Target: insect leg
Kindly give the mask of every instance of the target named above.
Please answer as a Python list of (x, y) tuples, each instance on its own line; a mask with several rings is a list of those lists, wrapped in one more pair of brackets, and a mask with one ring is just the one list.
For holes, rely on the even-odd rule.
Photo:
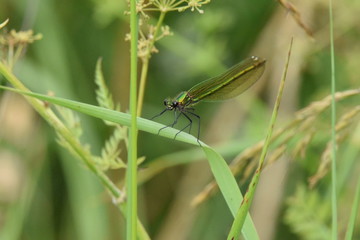
[(176, 124), (178, 120), (181, 115), (181, 111), (179, 115), (177, 115), (177, 111), (175, 109), (174, 114), (174, 119), (175, 119), (173, 123), (165, 126), (165, 127), (160, 128), (158, 132), (158, 136), (160, 134), (161, 130), (166, 129), (164, 128), (172, 127)]
[(197, 140), (200, 145), (201, 145), (199, 140), (200, 134), (200, 116), (192, 112), (186, 111), (186, 113), (190, 114), (197, 118), (198, 120), (198, 129)]
[(174, 114), (174, 120), (175, 118), (174, 122), (169, 126), (173, 127), (177, 122), (180, 116), (181, 116), (181, 111), (179, 115), (177, 115), (177, 111), (175, 109)]
[(184, 115), (189, 121), (189, 123), (184, 127), (175, 135), (174, 139), (176, 139), (177, 135), (186, 129), (186, 128), (190, 126), (190, 130), (191, 128), (192, 122), (191, 118), (187, 115), (186, 116), (185, 112), (181, 112), (180, 114)]
[(165, 108), (163, 111), (158, 114), (154, 116), (149, 120), (151, 120), (160, 116), (165, 113), (165, 112), (169, 110), (170, 109)]

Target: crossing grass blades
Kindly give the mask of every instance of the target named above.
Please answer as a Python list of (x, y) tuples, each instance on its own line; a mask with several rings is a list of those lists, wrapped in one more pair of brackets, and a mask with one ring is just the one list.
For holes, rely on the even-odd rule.
[(262, 58), (254, 56), (251, 57), (247, 58), (216, 77), (211, 78), (201, 82), (191, 88), (187, 91), (183, 91), (173, 98), (168, 98), (164, 100), (165, 109), (161, 112), (153, 117), (152, 119), (160, 116), (168, 111), (174, 111), (174, 119), (173, 123), (159, 129), (158, 134), (164, 129), (168, 127), (174, 127), (177, 123), (181, 115), (182, 115), (189, 121), (187, 125), (180, 130), (174, 137), (175, 140), (178, 134), (188, 128), (190, 134), (193, 121), (195, 117), (198, 121), (197, 141), (201, 145), (199, 140), (200, 134), (200, 116), (194, 113), (194, 106), (201, 101), (209, 102), (225, 100), (233, 98), (241, 94), (255, 83), (262, 75), (265, 69), (265, 64), (266, 60)]

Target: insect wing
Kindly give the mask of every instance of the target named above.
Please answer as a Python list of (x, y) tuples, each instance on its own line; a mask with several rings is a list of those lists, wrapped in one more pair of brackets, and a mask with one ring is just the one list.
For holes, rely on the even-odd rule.
[(265, 64), (266, 60), (258, 57), (253, 56), (246, 59), (231, 68), (222, 74), (213, 78), (204, 81), (196, 85), (188, 91), (188, 93), (194, 101), (213, 101), (224, 100), (232, 98), (237, 96), (246, 90), (256, 82), (260, 78), (263, 73), (265, 69)]

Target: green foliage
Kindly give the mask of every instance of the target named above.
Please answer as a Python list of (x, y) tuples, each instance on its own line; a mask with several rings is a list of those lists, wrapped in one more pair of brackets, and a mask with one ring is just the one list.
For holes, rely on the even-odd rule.
[[(56, 109), (60, 117), (64, 124), (71, 133), (74, 138), (78, 141), (80, 142), (80, 138), (83, 133), (83, 130), (81, 124), (80, 119), (75, 112), (67, 108), (56, 106)], [(68, 150), (72, 155), (78, 158), (80, 157), (69, 143), (69, 142), (65, 140), (63, 136), (58, 132), (57, 133), (57, 138), (58, 136), (57, 142), (62, 146)], [(85, 149), (90, 150), (88, 145)]]
[(120, 142), (126, 138), (127, 137), (123, 127), (117, 126), (114, 130), (112, 134), (109, 139), (105, 142), (105, 144), (102, 150), (101, 151), (101, 157), (97, 158), (97, 162), (101, 169), (106, 170), (111, 169), (116, 169), (123, 168), (127, 167), (123, 160), (119, 157), (121, 153), (121, 149), (119, 147)]
[[(104, 123), (109, 126), (113, 128), (113, 133), (105, 143), (105, 144), (101, 151), (101, 157), (96, 157), (97, 164), (99, 164), (100, 168), (104, 170), (113, 169), (125, 168), (127, 166), (124, 162), (120, 157), (121, 152), (120, 143), (124, 140), (126, 148), (128, 146), (127, 131), (127, 127), (108, 121), (104, 120)], [(95, 76), (95, 82), (98, 87), (96, 91), (96, 98), (99, 105), (101, 107), (116, 111), (120, 111), (120, 104), (115, 104), (111, 93), (106, 85), (101, 66), (102, 61), (99, 58), (96, 65)]]
[[(112, 95), (109, 91), (108, 87), (106, 85), (101, 66), (103, 60), (99, 59), (98, 60), (96, 65), (95, 74), (95, 82), (98, 87), (96, 91), (96, 98), (99, 105), (100, 106), (109, 109), (113, 110), (120, 111), (120, 105), (114, 103)], [(114, 126), (114, 124), (110, 122), (105, 122), (106, 124), (110, 126)]]
[(290, 226), (292, 231), (305, 240), (326, 240), (330, 239), (331, 235), (331, 229), (329, 224), (331, 217), (331, 206), (329, 202), (324, 199), (324, 197), (320, 196), (318, 192), (309, 190), (305, 185), (299, 184), (294, 192), (293, 196), (289, 197), (287, 201), (288, 208), (286, 210), (284, 219), (286, 224)]

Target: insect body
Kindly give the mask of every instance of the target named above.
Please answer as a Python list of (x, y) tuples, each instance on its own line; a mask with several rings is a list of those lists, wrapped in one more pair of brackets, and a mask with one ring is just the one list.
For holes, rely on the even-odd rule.
[(173, 127), (177, 122), (181, 115), (185, 116), (190, 122), (176, 134), (175, 137), (181, 132), (189, 127), (189, 132), (190, 134), (192, 123), (192, 117), (196, 117), (199, 121), (199, 125), (197, 138), (199, 142), (200, 130), (200, 116), (194, 113), (194, 105), (201, 101), (217, 101), (229, 99), (237, 96), (246, 90), (256, 82), (262, 75), (265, 69), (265, 64), (266, 60), (258, 57), (252, 56), (235, 65), (222, 74), (199, 83), (188, 90), (180, 93), (173, 99), (165, 99), (164, 104), (166, 108), (159, 114), (152, 118), (158, 117), (167, 111), (174, 111), (175, 118), (173, 123), (160, 129), (159, 132), (163, 129), (170, 126)]

